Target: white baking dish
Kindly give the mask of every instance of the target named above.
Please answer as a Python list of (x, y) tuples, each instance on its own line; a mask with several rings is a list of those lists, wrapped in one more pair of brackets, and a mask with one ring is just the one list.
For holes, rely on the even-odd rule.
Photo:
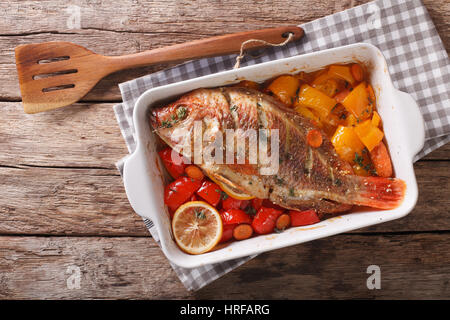
[[(140, 215), (153, 221), (159, 233), (162, 249), (167, 258), (176, 265), (191, 268), (263, 252), (341, 233), (403, 217), (409, 213), (415, 205), (418, 197), (418, 190), (412, 163), (414, 156), (422, 149), (424, 142), (424, 123), (418, 106), (411, 96), (394, 88), (389, 75), (386, 62), (381, 52), (371, 44), (360, 43), (283, 59), (223, 72), (155, 88), (146, 92), (138, 99), (133, 116), (136, 131), (137, 149), (127, 160), (124, 169), (124, 182), (127, 195), (134, 210)], [(245, 79), (260, 82), (278, 75), (306, 71), (313, 71), (335, 63), (346, 63), (359, 61), (369, 67), (372, 86), (377, 98), (378, 111), (383, 121), (385, 135), (392, 159), (396, 177), (403, 179), (407, 186), (405, 198), (401, 206), (390, 211), (367, 210), (344, 215), (338, 218), (332, 218), (311, 226), (291, 228), (282, 233), (258, 236), (244, 241), (236, 241), (221, 249), (200, 255), (189, 255), (180, 250), (173, 240), (169, 215), (163, 201), (164, 185), (164, 173), (159, 169), (163, 167), (156, 152), (155, 135), (151, 132), (148, 120), (148, 111), (156, 104), (172, 100), (185, 93), (197, 88), (223, 86)]]

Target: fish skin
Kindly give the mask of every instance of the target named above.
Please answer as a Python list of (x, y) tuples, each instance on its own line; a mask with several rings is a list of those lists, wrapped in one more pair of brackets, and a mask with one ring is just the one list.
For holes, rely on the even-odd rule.
[[(198, 89), (183, 96), (173, 103), (154, 110), (150, 117), (150, 123), (154, 130), (167, 144), (187, 157), (192, 156), (176, 149), (179, 138), (173, 136), (178, 127), (188, 131), (192, 145), (194, 121), (201, 121), (206, 139), (203, 140), (203, 150), (215, 144), (213, 133), (218, 130), (223, 132), (227, 129), (278, 129), (280, 138), (279, 149), (279, 169), (276, 175), (259, 175), (262, 165), (258, 164), (237, 165), (203, 163), (199, 165), (207, 175), (225, 184), (237, 192), (245, 193), (263, 199), (267, 199), (287, 209), (300, 210), (315, 208), (319, 213), (336, 213), (350, 210), (354, 204), (372, 206), (385, 209), (397, 206), (402, 200), (405, 186), (402, 180), (371, 177), (365, 178), (352, 175), (350, 165), (338, 157), (331, 142), (323, 131), (315, 126), (310, 120), (300, 115), (274, 98), (253, 89), (234, 87), (224, 87), (212, 89)], [(323, 142), (319, 148), (311, 148), (306, 141), (306, 135), (311, 128), (322, 132)], [(181, 107), (188, 109), (186, 116), (171, 123), (170, 127), (161, 127), (162, 121), (170, 121)], [(382, 190), (389, 190), (393, 194), (381, 195)], [(369, 188), (368, 184), (378, 186), (380, 190)], [(245, 151), (248, 160), (249, 147), (247, 142)], [(235, 135), (235, 139), (243, 138)]]

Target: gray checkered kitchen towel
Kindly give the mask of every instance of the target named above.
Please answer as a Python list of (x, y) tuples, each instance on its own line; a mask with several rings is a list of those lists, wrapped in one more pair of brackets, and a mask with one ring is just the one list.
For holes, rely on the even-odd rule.
[[(244, 66), (359, 42), (368, 42), (378, 47), (387, 59), (390, 73), (395, 87), (412, 95), (419, 105), (425, 121), (426, 141), (423, 150), (417, 155), (416, 160), (450, 141), (450, 65), (448, 55), (427, 11), (420, 0), (379, 0), (356, 7), (301, 25), (305, 32), (305, 37), (301, 40), (282, 47), (264, 49), (261, 56), (254, 58), (247, 57), (240, 65)], [(120, 84), (123, 103), (114, 106), (114, 110), (129, 151), (133, 152), (135, 148), (134, 129), (132, 119), (134, 105), (139, 96), (147, 90), (155, 87), (231, 69), (235, 63), (236, 55), (223, 56), (191, 61), (172, 68)], [(239, 259), (192, 269), (187, 269), (172, 265), (179, 278), (188, 290), (197, 290), (254, 257), (247, 257)], [(151, 220), (144, 220), (146, 225), (156, 242), (159, 243), (159, 238)], [(116, 164), (121, 173), (125, 157)]]

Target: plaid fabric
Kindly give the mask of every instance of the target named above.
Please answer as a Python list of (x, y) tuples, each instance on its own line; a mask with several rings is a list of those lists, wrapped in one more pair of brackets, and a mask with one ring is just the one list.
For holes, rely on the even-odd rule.
[[(296, 55), (359, 42), (368, 42), (378, 47), (386, 57), (393, 82), (398, 89), (410, 93), (419, 105), (425, 121), (426, 141), (423, 150), (416, 156), (416, 160), (450, 141), (450, 66), (447, 53), (426, 9), (419, 0), (378, 0), (301, 25), (305, 31), (305, 37), (301, 40), (282, 47), (260, 50), (261, 55), (256, 58), (247, 57), (242, 61), (241, 66), (250, 65)], [(224, 56), (191, 61), (176, 67), (120, 84), (123, 103), (114, 106), (114, 110), (129, 151), (133, 152), (135, 148), (134, 130), (132, 120), (133, 108), (138, 97), (148, 89), (159, 86), (231, 69), (235, 62), (236, 55)], [(183, 284), (190, 290), (197, 290), (252, 258), (248, 257), (193, 269), (187, 269), (172, 265)], [(151, 221), (145, 220), (146, 225), (156, 242), (159, 243), (159, 237)], [(118, 168), (122, 173), (124, 159), (117, 163)]]

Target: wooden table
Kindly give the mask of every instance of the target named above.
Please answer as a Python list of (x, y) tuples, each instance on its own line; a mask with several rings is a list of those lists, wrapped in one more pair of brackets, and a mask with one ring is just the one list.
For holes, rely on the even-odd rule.
[[(0, 299), (57, 298), (205, 298), (238, 299), (291, 298), (295, 299), (326, 298), (450, 298), (450, 215), (449, 210), (450, 146), (445, 146), (415, 164), (420, 191), (419, 202), (413, 212), (405, 218), (373, 227), (263, 254), (195, 293), (187, 292), (127, 201), (122, 182), (114, 163), (128, 153), (112, 111), (113, 104), (120, 101), (117, 83), (168, 67), (146, 68), (118, 73), (104, 80), (78, 104), (43, 114), (25, 115), (22, 109), (14, 61), (14, 48), (20, 44), (54, 40), (76, 42), (99, 53), (115, 55), (135, 52), (214, 35), (282, 25), (303, 23), (367, 1), (299, 0), (250, 1), (234, 0), (224, 1), (192, 0), (143, 3), (133, 0), (123, 0), (115, 6), (103, 0), (79, 0), (69, 6), (66, 1), (9, 1), (0, 3), (0, 106), (2, 113), (0, 132)], [(437, 0), (424, 0), (448, 51), (450, 44), (450, 2)], [(372, 264), (381, 266), (381, 290), (368, 290), (366, 268)], [(78, 21), (69, 19), (78, 9), (81, 13), (80, 28), (76, 28)], [(80, 283), (72, 281), (80, 270)]]

